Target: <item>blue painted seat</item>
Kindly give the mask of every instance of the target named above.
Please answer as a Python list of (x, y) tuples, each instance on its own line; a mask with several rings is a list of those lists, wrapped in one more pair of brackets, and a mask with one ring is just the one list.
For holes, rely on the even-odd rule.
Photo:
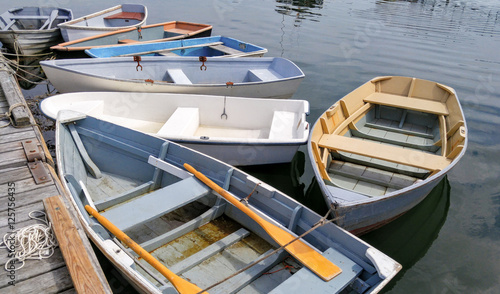
[(163, 215), (198, 199), (208, 194), (210, 189), (192, 176), (175, 183), (154, 191), (143, 196), (132, 200), (102, 213), (101, 214), (123, 231), (157, 218)]

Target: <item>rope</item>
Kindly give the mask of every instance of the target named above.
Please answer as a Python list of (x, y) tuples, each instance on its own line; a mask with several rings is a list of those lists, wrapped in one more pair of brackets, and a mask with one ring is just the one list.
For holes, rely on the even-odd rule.
[[(46, 84), (48, 80), (47, 78), (39, 76), (35, 74), (23, 69), (22, 67), (27, 68), (38, 68), (41, 66), (39, 65), (34, 65), (30, 66), (26, 65), (21, 65), (19, 59), (20, 55), (17, 56), (18, 60), (16, 61), (11, 60), (3, 56), (2, 57), (3, 60), (12, 67), (16, 69), (11, 72), (14, 74), (19, 78), (27, 82), (37, 85), (42, 84)], [(27, 78), (23, 77), (19, 72), (29, 75), (35, 78), (40, 80), (40, 82), (38, 82), (32, 81)]]
[[(39, 260), (51, 257), (53, 254), (55, 249), (58, 245), (57, 241), (49, 223), (46, 218), (46, 214), (42, 211), (33, 211), (28, 214), (30, 218), (43, 222), (45, 224), (36, 224), (28, 226), (6, 234), (4, 235), (2, 244), (0, 242), (0, 248), (6, 248), (10, 252), (14, 252), (14, 256), (5, 262), (5, 270), (9, 271), (13, 269), (6, 267), (18, 262), (23, 263), (18, 268), (14, 269), (16, 271), (22, 268), (25, 264), (25, 260), (32, 259), (37, 259)], [(36, 212), (43, 215), (43, 218), (31, 215)]]
[(8, 112), (4, 113), (5, 114), (0, 114), (0, 119), (8, 119), (9, 121), (8, 123), (0, 126), (0, 128), (4, 128), (9, 126), (10, 125), (11, 125), (16, 128), (22, 128), (32, 126), (39, 126), (36, 124), (31, 124), (24, 126), (16, 126), (13, 121), (12, 116), (12, 111), (16, 108), (21, 106), (27, 108), (27, 107), (28, 106), (21, 102), (20, 102), (10, 106)]
[(331, 222), (338, 220), (340, 218), (334, 218), (330, 220), (325, 220), (331, 212), (333, 208), (332, 206), (324, 217), (323, 217), (315, 224), (308, 230), (299, 236), (298, 236), (286, 244), (276, 249), (268, 254), (244, 267), (231, 275), (220, 281), (215, 283), (199, 292), (196, 294), (200, 294), (209, 290), (221, 284), (230, 279), (243, 272), (264, 260), (278, 252), (282, 250), (287, 246), (295, 241), (304, 237), (319, 227)]

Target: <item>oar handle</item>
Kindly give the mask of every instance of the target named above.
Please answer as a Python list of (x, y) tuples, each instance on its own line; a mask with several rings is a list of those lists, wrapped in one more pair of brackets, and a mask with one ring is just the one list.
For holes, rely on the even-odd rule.
[[(89, 205), (86, 205), (85, 208), (89, 214), (90, 214), (95, 218), (107, 229), (121, 241), (135, 252), (142, 258), (157, 270), (172, 283), (172, 284), (179, 292), (183, 294), (200, 293), (202, 289), (178, 276), (167, 268), (148, 252), (112, 223)], [(207, 292), (202, 292), (207, 294)]]

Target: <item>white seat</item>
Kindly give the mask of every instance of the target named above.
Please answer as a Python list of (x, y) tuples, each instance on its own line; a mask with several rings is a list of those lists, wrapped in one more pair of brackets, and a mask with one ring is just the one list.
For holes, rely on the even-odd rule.
[(289, 139), (294, 138), (294, 125), (296, 113), (292, 112), (284, 111), (274, 111), (274, 113), (269, 135), (269, 139)]
[(168, 69), (167, 72), (170, 77), (174, 83), (179, 84), (192, 84), (188, 77), (187, 77), (182, 69)]
[(158, 136), (167, 138), (172, 137), (193, 136), (199, 126), (199, 108), (178, 107), (166, 122), (157, 133)]

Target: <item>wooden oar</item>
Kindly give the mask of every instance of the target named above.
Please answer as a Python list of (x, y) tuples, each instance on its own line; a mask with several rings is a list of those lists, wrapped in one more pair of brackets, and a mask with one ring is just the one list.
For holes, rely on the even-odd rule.
[(122, 57), (138, 55), (143, 55), (155, 53), (160, 53), (167, 52), (184, 49), (188, 49), (201, 47), (205, 47), (225, 44), (222, 42), (211, 42), (213, 43), (208, 43), (193, 45), (177, 47), (166, 49), (162, 49), (147, 51), (132, 53), (117, 55), (117, 57)]
[[(250, 217), (255, 221), (281, 246), (285, 245), (293, 241), (296, 237), (284, 229), (267, 221), (254, 212), (249, 208), (240, 202), (227, 191), (222, 188), (185, 162), (184, 167), (190, 172), (212, 189), (218, 193), (228, 201)], [(313, 272), (327, 282), (342, 272), (340, 268), (308, 245), (299, 239), (286, 246), (285, 249), (294, 257)]]
[[(107, 229), (121, 241), (135, 252), (157, 270), (172, 283), (172, 284), (181, 294), (188, 293), (200, 293), (202, 289), (178, 276), (175, 274), (162, 264), (148, 252), (135, 242), (122, 231), (94, 209), (87, 204), (84, 209), (93, 216)], [(202, 293), (208, 294), (206, 291)]]

